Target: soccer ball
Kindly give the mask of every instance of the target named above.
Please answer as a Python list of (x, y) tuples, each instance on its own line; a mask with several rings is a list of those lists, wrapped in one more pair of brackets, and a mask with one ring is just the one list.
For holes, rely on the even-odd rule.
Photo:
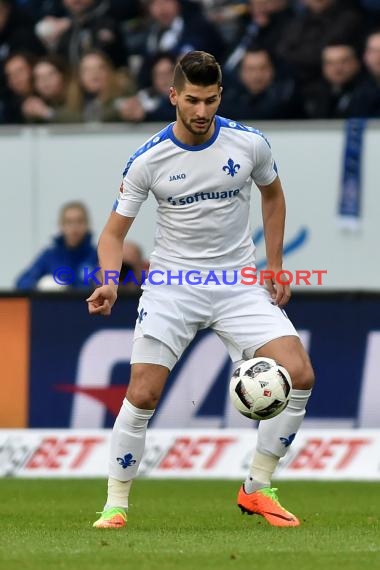
[(230, 395), (232, 402), (237, 410), (246, 417), (256, 420), (263, 420), (272, 418), (276, 416), (285, 409), (288, 403), (292, 386), (290, 375), (285, 368), (281, 366), (274, 360), (270, 358), (259, 357), (245, 361), (235, 372), (230, 381)]

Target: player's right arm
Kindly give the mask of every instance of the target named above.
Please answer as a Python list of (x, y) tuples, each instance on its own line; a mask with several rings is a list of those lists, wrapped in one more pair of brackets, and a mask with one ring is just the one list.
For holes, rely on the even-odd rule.
[(101, 269), (102, 285), (93, 292), (91, 296), (87, 299), (89, 312), (91, 314), (95, 314), (110, 315), (112, 307), (117, 299), (118, 277), (122, 263), (122, 253), (124, 240), (134, 220), (134, 217), (127, 217), (119, 214), (113, 210), (100, 236), (98, 247), (98, 256)]
[[(87, 300), (90, 314), (96, 314), (109, 315), (117, 297), (118, 279), (122, 263), (122, 252), (124, 240), (143, 202), (147, 199), (149, 190), (151, 186), (151, 177), (144, 151), (151, 146), (145, 145), (130, 158), (123, 174), (123, 179), (118, 198), (113, 206), (113, 210), (100, 236), (98, 247), (98, 255), (101, 268), (102, 284)], [(110, 276), (114, 275), (114, 282)]]

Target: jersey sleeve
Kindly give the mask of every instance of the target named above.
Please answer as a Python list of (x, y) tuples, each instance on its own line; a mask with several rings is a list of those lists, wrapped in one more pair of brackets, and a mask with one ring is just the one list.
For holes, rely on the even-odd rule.
[(256, 135), (256, 138), (254, 148), (254, 167), (251, 174), (253, 180), (256, 184), (265, 186), (271, 184), (276, 178), (278, 174), (276, 164), (274, 160), (270, 146), (268, 142), (263, 135)]
[(130, 159), (124, 171), (123, 178), (118, 197), (114, 204), (113, 209), (119, 214), (128, 217), (136, 217), (143, 202), (147, 199), (150, 186), (150, 179), (147, 167), (143, 159), (137, 160), (134, 154)]

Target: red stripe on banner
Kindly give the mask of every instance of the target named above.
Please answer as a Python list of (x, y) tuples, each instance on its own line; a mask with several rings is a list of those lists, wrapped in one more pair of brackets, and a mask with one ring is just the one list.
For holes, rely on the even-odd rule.
[(70, 393), (79, 393), (90, 397), (104, 404), (108, 411), (116, 417), (118, 414), (123, 400), (127, 390), (127, 386), (112, 386), (104, 388), (87, 388), (69, 384), (55, 385), (55, 388), (59, 391)]

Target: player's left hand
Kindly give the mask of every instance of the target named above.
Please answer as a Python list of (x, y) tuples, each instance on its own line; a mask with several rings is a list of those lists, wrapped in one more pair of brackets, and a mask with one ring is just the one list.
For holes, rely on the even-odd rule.
[[(289, 284), (282, 284), (279, 279), (274, 278), (266, 280), (266, 286), (272, 299), (273, 304), (278, 305), (280, 308), (286, 305), (290, 299), (291, 295), (291, 290)], [(275, 275), (279, 274), (276, 270)]]

